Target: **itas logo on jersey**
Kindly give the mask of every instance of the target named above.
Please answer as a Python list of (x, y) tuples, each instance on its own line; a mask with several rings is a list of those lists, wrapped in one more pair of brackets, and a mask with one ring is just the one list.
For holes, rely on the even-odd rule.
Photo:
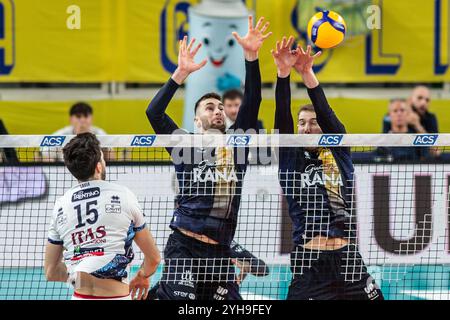
[(423, 134), (425, 135), (417, 135), (414, 140), (413, 145), (416, 146), (432, 146), (436, 143), (438, 136), (439, 135), (429, 135)]
[(251, 140), (251, 136), (249, 135), (232, 135), (228, 138), (227, 143), (227, 145), (230, 146), (245, 146), (249, 145)]
[(42, 147), (55, 147), (62, 146), (64, 142), (66, 137), (64, 136), (45, 136), (42, 141), (40, 145)]
[(156, 136), (154, 135), (148, 135), (144, 136), (135, 136), (132, 141), (131, 146), (135, 146), (148, 147), (153, 145), (156, 139)]
[(71, 234), (72, 242), (74, 246), (80, 245), (97, 244), (106, 243), (105, 236), (106, 238), (106, 227), (104, 226), (100, 226), (93, 230), (93, 228), (89, 228), (86, 230), (78, 231)]
[(322, 135), (319, 140), (319, 146), (336, 146), (340, 145), (342, 141), (343, 135), (334, 135), (324, 134), (326, 135)]
[(85, 189), (74, 193), (72, 196), (72, 202), (75, 202), (88, 199), (93, 198), (100, 196), (100, 188), (96, 187), (94, 188)]

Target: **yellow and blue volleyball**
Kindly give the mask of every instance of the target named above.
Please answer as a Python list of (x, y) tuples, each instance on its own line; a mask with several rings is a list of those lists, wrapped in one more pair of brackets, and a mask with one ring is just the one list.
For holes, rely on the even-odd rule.
[(342, 43), (345, 37), (346, 32), (347, 28), (344, 19), (338, 13), (331, 11), (325, 10), (314, 15), (310, 20), (307, 27), (308, 35), (309, 39), (318, 47), (322, 49), (327, 49), (335, 47)]

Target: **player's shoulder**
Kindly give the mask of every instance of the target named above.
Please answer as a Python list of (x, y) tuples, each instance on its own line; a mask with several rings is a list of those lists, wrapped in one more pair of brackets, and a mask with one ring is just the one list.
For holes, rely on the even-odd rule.
[(100, 187), (102, 193), (113, 196), (121, 198), (125, 198), (128, 199), (133, 196), (133, 194), (131, 190), (126, 186), (113, 182), (104, 181), (100, 181), (96, 184)]

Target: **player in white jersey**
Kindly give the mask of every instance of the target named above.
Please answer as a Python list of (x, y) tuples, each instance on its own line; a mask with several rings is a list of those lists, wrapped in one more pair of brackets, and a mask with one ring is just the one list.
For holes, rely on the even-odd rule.
[[(160, 255), (153, 238), (145, 223), (142, 211), (134, 194), (127, 188), (116, 184), (104, 181), (106, 177), (106, 167), (99, 141), (92, 133), (86, 133), (75, 136), (63, 149), (65, 163), (68, 169), (80, 183), (68, 191), (60, 198), (55, 203), (49, 230), (45, 256), (45, 273), (48, 281), (70, 282), (75, 288), (73, 299), (132, 299), (137, 294), (137, 299), (145, 299), (149, 288), (149, 278), (156, 270), (160, 261)], [(133, 280), (128, 284), (129, 265), (134, 257), (132, 246), (133, 239), (144, 254), (144, 262)]]

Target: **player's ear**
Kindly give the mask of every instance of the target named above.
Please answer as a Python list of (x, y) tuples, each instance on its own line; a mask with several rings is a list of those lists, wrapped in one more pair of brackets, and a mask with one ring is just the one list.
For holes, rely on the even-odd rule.
[(201, 122), (198, 116), (195, 116), (194, 119), (194, 123), (197, 128), (200, 128), (201, 126)]
[(103, 167), (101, 161), (97, 162), (95, 170), (95, 173), (98, 174), (102, 173)]

